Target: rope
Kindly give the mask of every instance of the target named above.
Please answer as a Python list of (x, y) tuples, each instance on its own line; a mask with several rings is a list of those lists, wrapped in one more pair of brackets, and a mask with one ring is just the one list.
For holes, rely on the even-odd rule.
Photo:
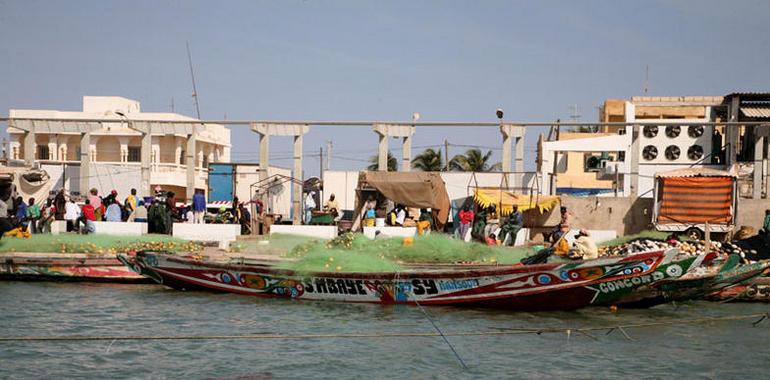
[(237, 335), (185, 335), (153, 336), (22, 336), (0, 337), (0, 342), (24, 342), (37, 341), (60, 342), (92, 341), (125, 341), (194, 340), (297, 340), (320, 339), (359, 339), (364, 338), (379, 339), (383, 338), (428, 337), (474, 337), (503, 336), (529, 334), (541, 335), (547, 333), (569, 333), (576, 332), (594, 338), (588, 331), (607, 331), (607, 336), (617, 329), (629, 339), (631, 339), (624, 329), (657, 326), (680, 325), (734, 320), (759, 319), (751, 323), (755, 327), (761, 322), (770, 317), (770, 313), (755, 313), (756, 314), (721, 316), (723, 317), (709, 317), (661, 322), (655, 322), (596, 327), (570, 328), (495, 328), (501, 331), (435, 332), (390, 332), (339, 334), (300, 334), (294, 335), (272, 334)]

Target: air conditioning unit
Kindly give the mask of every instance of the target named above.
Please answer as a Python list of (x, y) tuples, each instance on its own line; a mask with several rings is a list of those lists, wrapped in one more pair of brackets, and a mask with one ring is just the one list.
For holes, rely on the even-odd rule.
[(678, 165), (688, 165), (701, 162), (711, 154), (713, 127), (690, 123), (704, 123), (708, 121), (704, 119), (668, 119), (666, 120), (655, 120), (655, 124), (641, 127), (640, 139), (639, 160), (639, 165), (663, 165), (667, 164)]
[(584, 162), (584, 172), (597, 172), (601, 170), (602, 159), (600, 155), (595, 155), (586, 155)]

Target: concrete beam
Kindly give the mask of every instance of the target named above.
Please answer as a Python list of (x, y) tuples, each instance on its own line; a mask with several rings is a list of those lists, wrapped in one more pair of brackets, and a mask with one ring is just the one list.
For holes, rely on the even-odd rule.
[(186, 156), (186, 200), (191, 203), (195, 192), (195, 179), (196, 175), (195, 171), (197, 162), (196, 161), (196, 150), (197, 134), (194, 132), (187, 137)]
[(80, 168), (79, 189), (81, 194), (87, 194), (89, 188), (90, 166), (91, 161), (90, 156), (90, 144), (91, 146), (90, 132), (87, 132), (80, 135)]

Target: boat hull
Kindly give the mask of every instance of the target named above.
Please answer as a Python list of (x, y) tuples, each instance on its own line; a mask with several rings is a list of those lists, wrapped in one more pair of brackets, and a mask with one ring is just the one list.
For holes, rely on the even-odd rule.
[(129, 283), (147, 283), (151, 282), (146, 278), (129, 269), (113, 255), (85, 254), (46, 254), (24, 253), (5, 253), (0, 256), (0, 279), (9, 280), (54, 281), (75, 281)]
[[(655, 270), (660, 264), (670, 262), (676, 253), (657, 251), (633, 256), (527, 266), (491, 266), (487, 269), (418, 271), (375, 273), (298, 273), (257, 265), (236, 265), (213, 263), (152, 252), (141, 252), (133, 258), (121, 254), (121, 260), (134, 270), (162, 284), (178, 289), (207, 289), (246, 295), (307, 300), (391, 304), (450, 305), (485, 307), (501, 309), (530, 311), (541, 310), (569, 310), (591, 305), (596, 301), (610, 299), (613, 291), (602, 292), (602, 285), (616, 282), (634, 284), (648, 283), (656, 279)], [(604, 289), (617, 288), (612, 285), (604, 285)]]

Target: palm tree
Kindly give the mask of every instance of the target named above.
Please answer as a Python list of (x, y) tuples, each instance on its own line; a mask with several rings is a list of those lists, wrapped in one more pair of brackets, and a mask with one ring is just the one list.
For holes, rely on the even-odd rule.
[(456, 171), (475, 172), (484, 172), (500, 170), (502, 163), (498, 163), (491, 165), (488, 162), (492, 154), (491, 150), (484, 155), (480, 149), (470, 149), (463, 155), (457, 155), (452, 158), (449, 163), (450, 170)]
[(435, 171), (442, 171), (444, 167), (442, 164), (442, 153), (441, 149), (436, 150), (429, 148), (416, 156), (412, 162), (412, 167), (419, 170), (428, 172)]
[[(396, 158), (392, 154), (389, 150), (387, 160), (388, 171), (397, 171), (398, 162)], [(369, 159), (370, 165), (366, 168), (371, 171), (375, 171), (379, 169), (379, 155), (374, 155)]]

